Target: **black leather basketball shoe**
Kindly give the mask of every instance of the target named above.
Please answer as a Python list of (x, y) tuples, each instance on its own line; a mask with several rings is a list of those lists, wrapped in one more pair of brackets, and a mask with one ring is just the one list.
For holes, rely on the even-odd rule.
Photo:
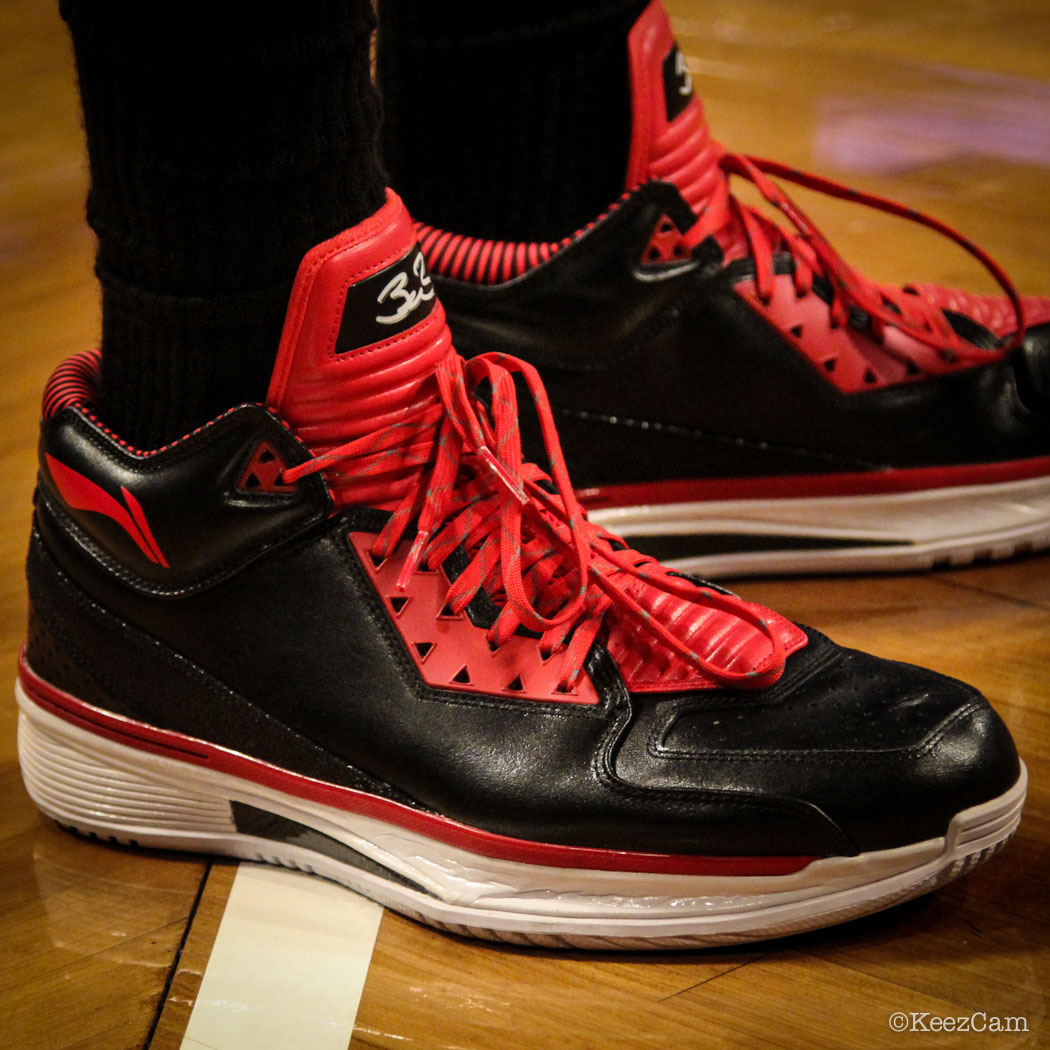
[[(867, 281), (847, 265), (770, 178), (771, 174), (920, 220), (974, 251), (1009, 290), (1008, 280), (984, 254), (940, 224), (895, 205), (768, 162), (729, 153), (712, 138), (660, 3), (655, 0), (629, 34), (633, 127), (626, 195), (596, 222), (558, 245), (484, 241), (420, 224), (420, 239), (461, 353), (503, 350), (536, 364), (549, 391), (573, 479), (591, 516), (672, 565), (705, 575), (919, 568), (1004, 556), (1050, 545), (1050, 299), (981, 297), (931, 286), (892, 288)], [(730, 195), (730, 176), (751, 180), (796, 228), (784, 230)]]
[[(865, 914), (939, 887), (997, 851), (1018, 824), (1026, 778), (1005, 726), (975, 690), (938, 674), (850, 651), (718, 588), (668, 571), (586, 521), (572, 493), (540, 383), (529, 367), (495, 354), (466, 362), (455, 353), (407, 214), (394, 196), (373, 218), (309, 252), (299, 270), (266, 404), (242, 404), (166, 448), (133, 450), (94, 411), (97, 354), (80, 355), (58, 368), (45, 393), (39, 480), (27, 572), (32, 612), (18, 682), (20, 762), (29, 793), (57, 822), (104, 839), (271, 861), (335, 879), (394, 909), (446, 930), (521, 943), (630, 948), (705, 946), (777, 936)], [(552, 471), (523, 462), (517, 426), (516, 376), (533, 395)]]

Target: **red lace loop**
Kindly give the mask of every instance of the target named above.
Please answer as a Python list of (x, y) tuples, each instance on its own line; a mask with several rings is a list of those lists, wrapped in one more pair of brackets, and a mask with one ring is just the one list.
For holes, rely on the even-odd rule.
[[(725, 152), (718, 163), (726, 176), (738, 176), (752, 182), (765, 199), (788, 219), (796, 231), (784, 230), (728, 193), (713, 202), (683, 238), (689, 248), (732, 224), (740, 224), (756, 269), (755, 285), (759, 298), (768, 302), (773, 293), (773, 254), (785, 250), (793, 256), (796, 295), (811, 292), (814, 274), (823, 275), (832, 286), (831, 322), (834, 327), (848, 322), (851, 308), (857, 308), (869, 317), (873, 336), (881, 340), (887, 327), (896, 329), (952, 361), (987, 363), (1004, 356), (1022, 342), (1026, 329), (1024, 304), (1006, 273), (983, 249), (937, 219), (880, 196), (859, 191), (817, 175), (802, 172), (775, 161)], [(993, 352), (966, 341), (955, 332), (940, 309), (897, 288), (881, 285), (862, 276), (843, 260), (803, 210), (768, 175), (838, 198), (856, 202), (930, 228), (954, 242), (982, 264), (1004, 291), (1014, 311), (1017, 331)], [(918, 365), (905, 349), (884, 342), (885, 350), (905, 362)]]
[[(570, 482), (546, 393), (534, 367), (504, 354), (484, 354), (467, 362), (452, 352), (435, 371), (440, 402), (417, 410), (393, 426), (350, 442), (283, 473), (285, 483), (350, 461), (357, 478), (414, 465), (421, 467), (372, 547), (376, 557), (390, 557), (414, 520), (417, 529), (397, 584), (403, 587), (420, 564), (436, 569), (457, 549), (466, 549), (471, 560), (447, 591), (447, 602), (460, 613), (482, 589), (501, 610), (489, 632), (489, 643), (499, 647), (520, 627), (541, 633), (540, 645), (546, 652), (563, 652), (561, 688), (571, 692), (609, 609), (630, 617), (644, 634), (722, 684), (747, 689), (766, 687), (782, 674), (785, 656), (781, 636), (759, 613), (740, 599), (677, 576), (587, 520)], [(640, 603), (631, 588), (652, 587), (699, 605), (723, 611), (751, 625), (769, 641), (769, 653), (755, 670), (735, 671), (713, 663), (681, 641)], [(521, 376), (534, 403), (551, 469), (550, 476), (522, 457), (515, 375)], [(488, 405), (477, 397), (484, 386)]]

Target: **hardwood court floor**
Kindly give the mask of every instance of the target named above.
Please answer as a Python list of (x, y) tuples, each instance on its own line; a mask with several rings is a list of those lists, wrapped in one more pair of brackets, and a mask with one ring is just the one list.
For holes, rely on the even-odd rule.
[[(961, 676), (985, 691), (1007, 720), (1030, 767), (1031, 787), (1026, 815), (1015, 841), (992, 864), (935, 895), (870, 919), (788, 941), (728, 951), (641, 956), (565, 954), (487, 947), (432, 933), (390, 913), (383, 916), (353, 1035), (353, 1046), (446, 1047), (1039, 1047), (1050, 1043), (1050, 557), (1044, 555), (1015, 562), (922, 575), (745, 583), (745, 593), (855, 645)], [(1026, 293), (1050, 292), (1050, 6), (1042, 0), (904, 2), (900, 0), (677, 0), (670, 7), (715, 132), (732, 147), (813, 167), (933, 212), (989, 248)], [(179, 1046), (236, 867), (230, 863), (99, 846), (64, 833), (38, 814), (23, 791), (16, 764), (14, 705), (0, 704), (0, 1041), (14, 1050), (125, 1050)], [(52, 3), (6, 0), (0, 6), (0, 478), (6, 497), (0, 505), (0, 665), (12, 675), (25, 617), (21, 563), (28, 524), (39, 396), (48, 371), (63, 357), (94, 344), (99, 328), (91, 236), (82, 220), (85, 173), (69, 47)], [(837, 202), (814, 202), (800, 193), (844, 255), (882, 278), (935, 280), (989, 288), (965, 258), (921, 232)], [(1028, 1031), (1009, 1035), (895, 1034), (887, 1025), (893, 1011), (1026, 1018)]]

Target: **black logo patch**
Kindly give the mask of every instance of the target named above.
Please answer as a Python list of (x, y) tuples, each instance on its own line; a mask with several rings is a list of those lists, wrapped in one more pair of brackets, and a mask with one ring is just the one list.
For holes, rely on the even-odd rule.
[(662, 68), (667, 119), (668, 123), (672, 122), (686, 107), (693, 96), (692, 78), (683, 55), (675, 43), (663, 62)]
[(436, 301), (435, 290), (420, 249), (417, 244), (410, 252), (395, 263), (370, 277), (352, 286), (348, 290), (335, 352), (340, 355), (381, 341), (410, 328), (422, 321), (430, 314)]

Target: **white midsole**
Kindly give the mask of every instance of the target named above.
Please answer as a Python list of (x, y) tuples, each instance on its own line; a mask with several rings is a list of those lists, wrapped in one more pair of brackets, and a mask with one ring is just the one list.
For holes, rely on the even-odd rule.
[[(332, 878), (390, 907), (435, 923), (509, 932), (579, 934), (648, 939), (764, 935), (819, 925), (820, 915), (864, 914), (871, 903), (904, 900), (948, 880), (953, 865), (965, 871), (967, 858), (998, 847), (1016, 828), (1025, 796), (1026, 774), (1003, 797), (957, 814), (945, 836), (901, 848), (815, 861), (797, 873), (775, 876), (709, 876), (578, 869), (524, 863), (476, 854), (383, 821), (304, 799), (232, 775), (130, 747), (70, 723), (37, 705), (18, 684), (20, 759), (27, 790), (44, 813), (83, 832), (149, 846), (211, 852), (296, 866)], [(291, 819), (331, 837), (422, 888), (417, 889), (308, 849), (237, 832), (230, 803), (239, 802)]]
[[(1050, 476), (1019, 481), (871, 495), (727, 500), (643, 505), (591, 510), (588, 517), (625, 539), (637, 536), (712, 536), (769, 538), (768, 549), (732, 551), (668, 559), (666, 563), (676, 568), (709, 576), (785, 573), (924, 569), (938, 562), (967, 563), (977, 558), (1005, 558), (1023, 549), (1036, 550), (1050, 545)], [(778, 550), (775, 537), (813, 539), (812, 548)], [(823, 541), (858, 541), (862, 546), (821, 548)]]

